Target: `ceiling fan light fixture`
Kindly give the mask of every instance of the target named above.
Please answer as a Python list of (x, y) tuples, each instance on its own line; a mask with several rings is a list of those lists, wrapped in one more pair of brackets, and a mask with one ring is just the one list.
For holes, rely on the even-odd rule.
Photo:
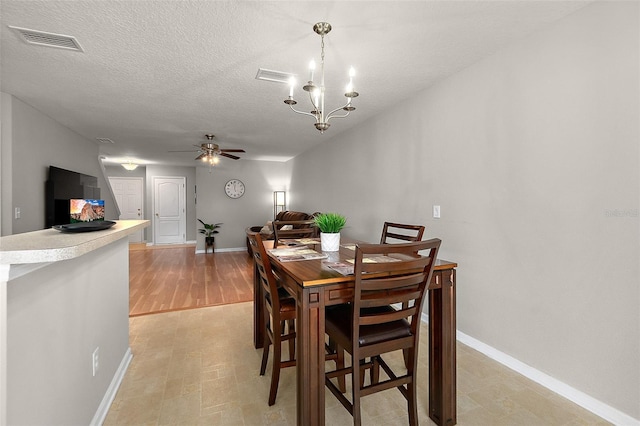
[[(239, 161), (240, 157), (229, 153), (232, 152), (242, 153), (247, 152), (243, 149), (238, 149), (234, 148), (230, 149), (221, 149), (219, 145), (212, 142), (216, 136), (212, 134), (205, 134), (207, 142), (194, 146), (198, 148), (197, 152), (200, 154), (195, 158), (196, 161), (200, 160), (212, 167), (220, 162), (220, 156)], [(195, 152), (193, 151), (168, 151), (171, 152)]]

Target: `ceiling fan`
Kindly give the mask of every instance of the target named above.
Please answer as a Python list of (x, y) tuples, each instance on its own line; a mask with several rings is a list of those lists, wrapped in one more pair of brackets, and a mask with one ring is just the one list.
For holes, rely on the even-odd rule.
[(246, 151), (242, 149), (221, 149), (218, 144), (212, 142), (215, 136), (212, 134), (206, 134), (205, 136), (209, 142), (203, 143), (199, 145), (193, 145), (198, 148), (197, 150), (181, 151), (168, 151), (171, 152), (198, 152), (201, 154), (194, 160), (201, 160), (212, 165), (218, 163), (220, 155), (235, 160), (241, 159), (237, 156), (229, 153), (233, 152), (242, 153)]

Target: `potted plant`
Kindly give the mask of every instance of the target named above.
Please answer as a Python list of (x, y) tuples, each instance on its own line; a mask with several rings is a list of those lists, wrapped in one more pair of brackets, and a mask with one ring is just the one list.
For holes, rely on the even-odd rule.
[(205, 253), (206, 251), (206, 247), (213, 247), (215, 244), (215, 239), (214, 235), (220, 232), (217, 229), (223, 224), (221, 223), (209, 224), (204, 222), (200, 219), (196, 219), (204, 226), (198, 230), (201, 234), (205, 235)]
[(342, 215), (335, 213), (321, 213), (314, 218), (316, 224), (320, 230), (321, 234), (321, 245), (322, 251), (338, 251), (340, 244), (340, 232), (346, 223), (346, 218)]

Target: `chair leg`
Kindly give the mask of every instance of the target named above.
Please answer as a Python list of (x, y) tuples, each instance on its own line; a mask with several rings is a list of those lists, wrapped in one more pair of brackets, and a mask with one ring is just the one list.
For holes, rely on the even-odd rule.
[(273, 363), (271, 384), (268, 405), (271, 406), (275, 404), (276, 397), (278, 388), (281, 364), (281, 349), (282, 345), (281, 336), (274, 333), (273, 344), (274, 351), (273, 358)]
[[(295, 358), (295, 340), (296, 339), (293, 338), (289, 339), (289, 360), (294, 360)], [(289, 320), (287, 321), (288, 325), (288, 332), (291, 333), (295, 332), (295, 320)]]
[(409, 418), (409, 422), (410, 426), (417, 426), (418, 424), (417, 400), (416, 395), (416, 388), (417, 388), (415, 380), (415, 375), (411, 382), (407, 384), (408, 410)]
[[(335, 361), (336, 365), (336, 370), (345, 368), (345, 352), (343, 348), (338, 345), (336, 347), (336, 354), (337, 356)], [(346, 382), (345, 375), (338, 376), (338, 387), (341, 393), (346, 393)]]
[(379, 360), (378, 356), (376, 356), (371, 359), (372, 364), (370, 374), (370, 379), (372, 384), (375, 384), (379, 382), (379, 373), (380, 369)]
[(269, 333), (268, 329), (264, 329), (263, 348), (263, 353), (260, 371), (260, 375), (263, 376), (265, 373), (269, 355), (269, 347), (271, 343), (271, 338), (269, 337)]
[(352, 411), (353, 422), (354, 426), (361, 426), (361, 420), (360, 397), (361, 382), (363, 381), (360, 366), (355, 364), (360, 362), (352, 359)]
[(417, 351), (413, 351), (408, 351), (407, 362), (408, 360), (407, 374), (411, 376), (411, 381), (406, 386), (406, 394), (408, 405), (409, 422), (410, 426), (418, 426), (417, 395), (417, 385), (415, 373), (417, 368), (417, 364), (416, 357)]
[[(327, 351), (331, 356), (335, 355), (334, 361), (336, 370), (340, 370), (345, 368), (345, 353), (344, 349), (340, 346), (331, 338), (329, 338)], [(346, 383), (345, 374), (337, 376), (338, 388), (341, 393), (346, 393)]]

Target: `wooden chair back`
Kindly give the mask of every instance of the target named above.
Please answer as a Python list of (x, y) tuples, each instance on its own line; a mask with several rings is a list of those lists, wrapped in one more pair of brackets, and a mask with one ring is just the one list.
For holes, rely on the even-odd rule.
[[(274, 248), (279, 245), (281, 239), (313, 238), (318, 236), (318, 229), (314, 220), (283, 221), (276, 220), (272, 222), (274, 234)], [(292, 229), (281, 229), (284, 227), (290, 228)]]
[(413, 242), (422, 240), (423, 235), (425, 228), (424, 226), (418, 225), (403, 224), (390, 222), (384, 222), (380, 244), (384, 244), (389, 243), (388, 239), (392, 239), (404, 241)]
[(280, 312), (278, 289), (277, 282), (272, 272), (271, 264), (265, 249), (260, 233), (248, 234), (251, 251), (255, 261), (255, 267), (258, 273), (261, 287), (264, 293), (265, 308), (270, 315)]
[[(432, 275), (441, 241), (437, 239), (399, 244), (358, 244), (356, 248), (354, 272), (355, 280), (353, 311), (353, 342), (360, 342), (360, 327), (381, 327), (388, 323), (393, 323), (404, 319), (410, 324), (411, 334), (393, 342), (383, 342), (363, 347), (356, 344), (353, 355), (357, 359), (387, 352), (387, 347), (395, 349), (417, 347), (418, 332), (425, 293)], [(387, 260), (398, 259), (394, 261), (370, 262), (381, 255)], [(388, 307), (397, 304), (403, 305), (402, 309), (387, 310)], [(416, 255), (419, 251), (429, 250), (427, 255)]]

